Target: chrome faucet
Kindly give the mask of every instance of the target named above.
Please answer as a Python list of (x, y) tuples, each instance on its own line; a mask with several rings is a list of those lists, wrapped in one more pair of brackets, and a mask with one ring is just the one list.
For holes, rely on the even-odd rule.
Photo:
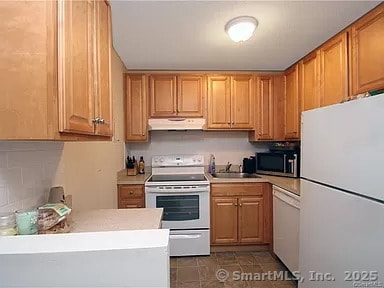
[(232, 165), (230, 162), (228, 162), (225, 169), (225, 172), (228, 172), (226, 173), (230, 172), (230, 169)]

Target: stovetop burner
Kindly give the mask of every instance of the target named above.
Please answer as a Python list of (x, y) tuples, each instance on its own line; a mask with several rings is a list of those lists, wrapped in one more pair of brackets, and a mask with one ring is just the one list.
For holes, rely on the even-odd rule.
[(169, 174), (165, 175), (152, 175), (148, 181), (149, 182), (169, 182), (178, 181), (176, 182), (185, 181), (206, 181), (204, 174)]

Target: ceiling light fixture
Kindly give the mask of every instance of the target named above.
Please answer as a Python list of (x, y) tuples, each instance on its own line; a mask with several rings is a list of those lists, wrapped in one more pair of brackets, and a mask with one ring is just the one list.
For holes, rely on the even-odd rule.
[(247, 41), (252, 35), (254, 31), (258, 24), (257, 20), (253, 17), (249, 16), (241, 16), (232, 19), (226, 23), (225, 27), (225, 31), (234, 42), (240, 42)]

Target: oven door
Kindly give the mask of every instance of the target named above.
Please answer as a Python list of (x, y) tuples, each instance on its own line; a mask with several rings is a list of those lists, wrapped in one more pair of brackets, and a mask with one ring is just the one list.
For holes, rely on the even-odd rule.
[(195, 191), (187, 192), (181, 186), (166, 192), (166, 189), (157, 189), (154, 187), (146, 187), (146, 208), (164, 208), (163, 216), (162, 227), (172, 229), (202, 229), (209, 228), (209, 185), (206, 188)]

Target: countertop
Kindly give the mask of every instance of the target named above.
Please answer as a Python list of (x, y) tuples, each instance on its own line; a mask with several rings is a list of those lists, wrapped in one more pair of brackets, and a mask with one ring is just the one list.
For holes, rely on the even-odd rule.
[(139, 209), (103, 209), (80, 211), (73, 211), (71, 214), (73, 226), (70, 232), (74, 233), (81, 232), (117, 231), (130, 230), (138, 230), (157, 229), (161, 228), (161, 222), (163, 210), (162, 208), (141, 208)]
[(250, 183), (265, 182), (273, 184), (271, 185), (276, 185), (293, 193), (300, 196), (300, 178), (294, 178), (274, 176), (264, 175), (258, 174), (261, 178), (216, 178), (212, 177), (210, 173), (205, 173), (206, 176), (210, 183)]
[[(293, 193), (300, 196), (300, 178), (293, 178), (276, 176), (264, 175), (259, 174), (260, 178), (213, 178), (209, 173), (205, 173), (206, 176), (210, 183), (242, 183), (265, 182), (273, 184), (271, 185), (276, 185)], [(151, 169), (146, 167), (146, 173), (142, 175), (130, 176), (126, 176), (126, 170), (124, 169), (118, 172), (117, 179), (117, 184), (144, 184), (151, 174)]]
[(151, 167), (146, 166), (145, 169), (145, 174), (138, 174), (134, 176), (128, 176), (127, 173), (126, 169), (124, 169), (120, 170), (117, 174), (117, 184), (144, 184), (144, 183), (151, 175)]

